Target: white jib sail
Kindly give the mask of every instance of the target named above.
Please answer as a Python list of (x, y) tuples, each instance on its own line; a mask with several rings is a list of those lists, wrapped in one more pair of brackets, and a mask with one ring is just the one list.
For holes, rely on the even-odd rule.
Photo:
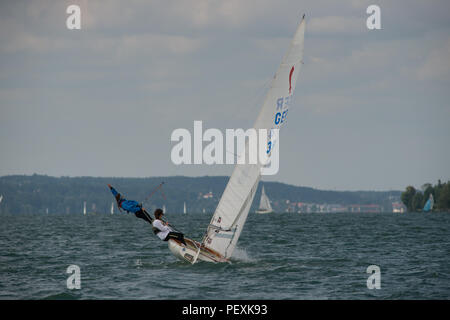
[[(260, 178), (261, 164), (237, 164), (232, 174), (209, 225), (203, 241), (205, 246), (221, 254), (226, 258), (231, 257), (248, 215)], [(294, 90), (298, 74), (302, 63), (305, 26), (304, 16), (291, 42), (289, 48), (280, 65), (272, 81), (271, 86), (267, 94), (261, 110), (254, 125), (254, 129), (267, 129), (269, 133), (271, 129), (279, 129), (285, 121)], [(249, 151), (247, 144), (245, 150), (247, 160)]]
[(259, 209), (261, 210), (272, 211), (272, 209), (269, 198), (268, 197), (265, 192), (264, 187), (263, 185), (262, 189), (262, 193), (261, 196)]

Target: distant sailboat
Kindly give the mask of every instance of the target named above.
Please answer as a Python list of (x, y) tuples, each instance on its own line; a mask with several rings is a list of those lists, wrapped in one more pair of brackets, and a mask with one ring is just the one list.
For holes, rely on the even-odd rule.
[[(194, 241), (185, 237), (186, 246), (176, 239), (169, 239), (168, 245), (171, 252), (179, 259), (193, 264), (200, 260), (210, 262), (229, 262), (248, 216), (258, 185), (263, 167), (262, 163), (252, 164), (236, 164), (228, 183), (209, 224), (201, 242)], [(299, 71), (302, 66), (304, 37), (306, 21), (303, 16), (287, 51), (273, 79), (269, 90), (253, 126), (254, 130), (263, 129), (268, 130), (268, 142), (273, 130), (279, 129), (286, 121), (286, 115), (291, 103)], [(249, 156), (249, 151), (246, 146), (245, 157)], [(273, 148), (269, 148), (267, 153), (269, 157)], [(276, 140), (270, 140), (272, 147)]]
[(111, 206), (111, 210), (110, 211), (112, 216), (114, 213), (114, 202), (112, 202)]
[(432, 194), (430, 194), (429, 198), (426, 203), (423, 209), (424, 212), (429, 212), (433, 209), (434, 203), (434, 199)]
[(84, 203), (83, 210), (83, 214), (86, 215), (87, 214), (86, 205), (86, 200)]
[(166, 209), (165, 205), (163, 205), (163, 210), (162, 208), (164, 215), (166, 213)]
[(184, 206), (183, 213), (186, 214), (187, 212), (186, 206), (186, 202), (184, 202)]
[(270, 201), (268, 197), (265, 192), (264, 186), (263, 185), (262, 190), (260, 202), (260, 205), (258, 210), (256, 210), (256, 213), (261, 214), (272, 213), (273, 211), (271, 206)]
[(0, 195), (0, 205), (3, 199), (3, 195)]

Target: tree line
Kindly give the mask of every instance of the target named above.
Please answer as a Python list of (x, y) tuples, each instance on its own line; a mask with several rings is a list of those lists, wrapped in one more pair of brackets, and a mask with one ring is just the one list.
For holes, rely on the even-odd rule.
[(408, 212), (420, 212), (424, 207), (431, 194), (433, 195), (434, 200), (434, 204), (433, 211), (450, 211), (450, 180), (446, 183), (442, 183), (439, 179), (438, 183), (434, 185), (427, 183), (422, 186), (422, 190), (417, 190), (412, 186), (407, 186), (405, 191), (401, 195), (401, 199), (403, 203), (407, 208)]

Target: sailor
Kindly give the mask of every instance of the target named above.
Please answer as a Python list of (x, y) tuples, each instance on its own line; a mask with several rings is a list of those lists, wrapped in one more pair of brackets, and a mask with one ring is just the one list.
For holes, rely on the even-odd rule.
[(136, 201), (132, 200), (128, 200), (122, 197), (122, 195), (115, 190), (109, 183), (108, 186), (109, 187), (117, 202), (117, 204), (119, 208), (119, 210), (122, 209), (126, 211), (126, 212), (130, 212), (134, 213), (136, 217), (140, 218), (152, 224), (153, 220), (149, 214), (146, 210), (142, 208), (142, 204), (141, 204)]
[(156, 209), (154, 213), (155, 218), (152, 225), (153, 225), (153, 230), (156, 235), (162, 240), (164, 241), (168, 241), (170, 239), (176, 239), (183, 243), (185, 245), (186, 245), (183, 234), (179, 232), (175, 232), (169, 225), (168, 222), (165, 222), (161, 219), (164, 214), (162, 210), (163, 209)]

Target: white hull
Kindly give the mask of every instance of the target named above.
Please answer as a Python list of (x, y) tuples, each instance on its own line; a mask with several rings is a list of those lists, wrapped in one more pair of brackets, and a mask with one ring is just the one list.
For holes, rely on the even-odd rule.
[(273, 210), (256, 210), (255, 213), (260, 214), (264, 214), (273, 213)]
[[(179, 259), (186, 262), (193, 263), (196, 255), (197, 257), (198, 249), (201, 245), (199, 242), (191, 240), (192, 239), (185, 238), (186, 246), (177, 240), (171, 239), (168, 242), (168, 246), (171, 252)], [(209, 249), (202, 247), (198, 256), (197, 261), (201, 261), (212, 262), (216, 263), (219, 262), (228, 262), (228, 259), (226, 259), (219, 254)]]

